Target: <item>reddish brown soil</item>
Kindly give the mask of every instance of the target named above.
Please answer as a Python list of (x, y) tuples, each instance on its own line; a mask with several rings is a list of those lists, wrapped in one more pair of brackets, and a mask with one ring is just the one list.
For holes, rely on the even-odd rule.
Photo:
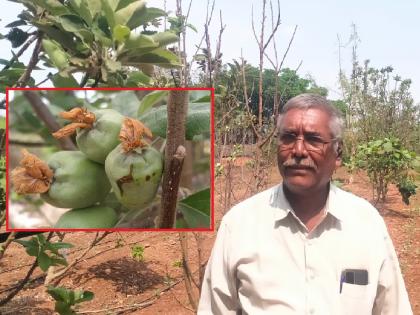
[[(90, 311), (98, 311), (92, 314), (192, 314), (182, 277), (182, 270), (177, 263), (181, 260), (181, 256), (178, 233), (149, 232), (111, 233), (60, 281), (60, 285), (73, 289), (81, 289), (93, 291), (95, 295), (93, 301), (81, 303), (78, 308), (79, 312)], [(420, 271), (418, 267), (420, 250), (420, 198), (418, 194), (409, 207), (403, 204), (396, 188), (392, 186), (387, 201), (383, 204), (377, 205), (385, 219), (398, 254), (414, 313), (420, 315)], [(54, 303), (51, 298), (45, 291), (44, 280), (38, 267), (32, 278), (38, 278), (27, 286), (10, 302), (0, 309), (0, 314), (53, 314)], [(23, 278), (33, 261), (22, 249), (20, 245), (13, 243), (7, 250), (4, 257), (0, 261), (0, 299), (5, 296), (10, 288)], [(249, 177), (249, 169), (247, 160), (237, 159), (231, 173), (234, 180), (233, 193), (229, 204), (235, 204), (250, 194), (249, 183), (253, 181)], [(365, 174), (354, 174), (350, 183), (350, 177), (344, 169), (340, 169), (333, 177), (341, 182), (344, 188), (371, 201), (371, 188)], [(64, 240), (76, 246), (68, 252), (68, 262), (79, 255), (94, 237), (94, 233), (68, 233)], [(220, 220), (227, 200), (222, 193), (227, 181), (216, 180), (216, 223)], [(193, 272), (197, 275), (197, 257), (196, 244), (192, 234), (188, 232), (190, 249), (189, 253)], [(209, 232), (201, 232), (203, 236), (203, 256), (207, 259), (216, 234)], [(145, 246), (143, 261), (136, 261), (131, 256), (131, 248), (135, 245)], [(269, 172), (268, 186), (272, 186), (281, 180), (274, 165)], [(179, 283), (166, 290), (164, 289), (174, 283)]]

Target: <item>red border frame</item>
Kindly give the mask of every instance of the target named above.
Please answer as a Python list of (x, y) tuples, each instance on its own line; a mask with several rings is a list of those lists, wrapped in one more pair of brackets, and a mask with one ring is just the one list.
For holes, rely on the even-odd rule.
[[(52, 231), (75, 232), (92, 232), (105, 231), (118, 232), (123, 231), (128, 232), (141, 231), (146, 232), (162, 231), (169, 232), (192, 231), (199, 231), (214, 232), (215, 228), (214, 219), (214, 88), (205, 88), (191, 87), (181, 88), (179, 87), (167, 88), (87, 88), (13, 88), (6, 87), (6, 170), (6, 232), (47, 232)], [(40, 90), (76, 90), (80, 91), (89, 90), (107, 90), (111, 91), (132, 90), (202, 90), (211, 91), (211, 99), (210, 130), (211, 138), (210, 185), (210, 213), (211, 219), (209, 228), (194, 228), (190, 229), (182, 228), (163, 229), (153, 228), (144, 229), (134, 228), (121, 228), (99, 229), (57, 229), (53, 228), (47, 229), (15, 229), (9, 228), (8, 212), (9, 204), (9, 127), (8, 113), (9, 103), (9, 91), (20, 91), (31, 90), (35, 91)]]

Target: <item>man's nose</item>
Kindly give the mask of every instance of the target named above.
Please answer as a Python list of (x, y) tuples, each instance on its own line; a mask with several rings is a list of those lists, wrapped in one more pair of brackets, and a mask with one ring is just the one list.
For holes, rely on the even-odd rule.
[(309, 154), (308, 153), (305, 146), (304, 139), (303, 137), (298, 137), (297, 136), (296, 141), (294, 144), (293, 150), (293, 154), (298, 157), (305, 157)]

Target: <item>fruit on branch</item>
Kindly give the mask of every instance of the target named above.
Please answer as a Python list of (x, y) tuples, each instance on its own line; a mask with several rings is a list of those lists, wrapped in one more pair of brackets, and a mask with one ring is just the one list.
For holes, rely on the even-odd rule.
[(23, 149), (23, 158), (20, 163), (20, 166), (13, 170), (11, 174), (11, 178), (15, 191), (19, 194), (25, 194), (40, 193), (42, 198), (51, 205), (61, 208), (81, 208), (90, 206), (104, 199), (110, 190), (110, 185), (103, 168), (103, 166), (90, 160), (81, 151), (60, 151), (52, 154), (47, 164), (34, 155)]
[(125, 118), (119, 137), (122, 143), (115, 148), (108, 156), (105, 161), (105, 170), (117, 199), (126, 207), (132, 210), (141, 209), (148, 205), (154, 199), (161, 179), (163, 167), (163, 161), (162, 154), (147, 143), (142, 136), (152, 137), (150, 130), (137, 120), (129, 118)]
[(88, 158), (96, 162), (103, 164), (107, 155), (119, 144), (118, 135), (120, 131), (124, 116), (112, 109), (102, 109), (91, 112), (82, 108), (73, 108), (71, 111), (60, 113), (60, 116), (65, 119), (73, 121), (68, 125), (67, 125), (53, 134), (53, 136), (59, 139), (77, 132), (76, 141), (79, 148)]
[(73, 209), (65, 213), (61, 216), (57, 222), (54, 227), (57, 228), (76, 228), (80, 229), (93, 228), (111, 228), (115, 226), (119, 218), (113, 208), (101, 206), (93, 206), (91, 207), (81, 208), (77, 209)]

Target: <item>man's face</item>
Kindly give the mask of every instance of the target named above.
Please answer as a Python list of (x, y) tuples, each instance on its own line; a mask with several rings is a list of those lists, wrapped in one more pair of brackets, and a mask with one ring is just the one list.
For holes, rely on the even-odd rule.
[[(322, 110), (315, 108), (308, 109), (290, 109), (284, 116), (279, 130), (278, 161), (279, 169), (284, 181), (284, 183), (289, 190), (296, 193), (303, 193), (317, 190), (326, 187), (334, 171), (341, 164), (341, 159), (334, 150), (329, 123), (330, 117), (328, 113)], [(295, 141), (288, 141), (296, 137)], [(283, 137), (280, 135), (287, 135)]]

